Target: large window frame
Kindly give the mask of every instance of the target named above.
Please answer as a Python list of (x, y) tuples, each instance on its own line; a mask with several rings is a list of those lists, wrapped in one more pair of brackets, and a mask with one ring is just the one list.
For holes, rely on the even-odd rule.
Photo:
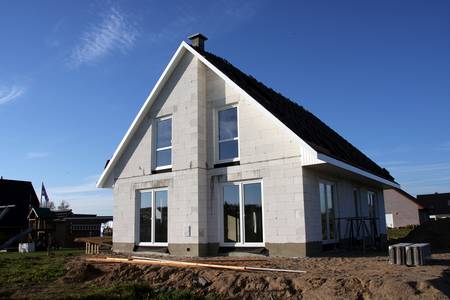
[[(146, 189), (136, 190), (136, 234), (136, 243), (140, 246), (168, 246), (169, 234), (169, 200), (170, 202), (169, 192), (167, 186), (162, 188)], [(156, 242), (156, 198), (155, 196), (157, 192), (161, 192), (164, 191), (167, 193), (167, 212), (168, 210), (167, 219), (167, 242)], [(152, 209), (151, 216), (151, 242), (141, 242), (140, 231), (140, 218), (141, 198), (140, 194), (148, 192), (151, 193), (151, 205)]]
[[(240, 146), (239, 137), (240, 133), (239, 120), (239, 109), (238, 104), (231, 104), (216, 109), (214, 115), (214, 119), (215, 127), (214, 125), (215, 145), (215, 163), (219, 164), (220, 163), (227, 163), (240, 161)], [(220, 112), (227, 110), (232, 108), (236, 108), (236, 119), (237, 133), (237, 137), (220, 140), (220, 127), (219, 116)], [(220, 159), (220, 143), (228, 142), (230, 141), (237, 141), (237, 157), (232, 158), (228, 159)]]
[[(265, 228), (264, 205), (264, 191), (263, 184), (262, 180), (246, 180), (248, 181), (230, 182), (222, 183), (219, 188), (220, 194), (220, 205), (219, 224), (218, 229), (219, 227), (220, 246), (227, 247), (265, 247)], [(260, 184), (261, 194), (261, 207), (262, 229), (262, 242), (245, 242), (245, 206), (244, 189), (244, 185), (251, 184), (256, 184), (254, 183)], [(239, 209), (240, 219), (239, 230), (240, 242), (233, 243), (224, 241), (224, 204), (223, 191), (225, 186), (239, 186)]]
[[(157, 171), (160, 170), (172, 169), (173, 159), (173, 120), (172, 115), (168, 115), (170, 116), (166, 116), (160, 117), (155, 119), (154, 124), (153, 137), (154, 135), (153, 142), (154, 145), (153, 150), (153, 158), (153, 170)], [(170, 146), (158, 147), (158, 128), (161, 121), (165, 121), (166, 120), (170, 120), (171, 124), (171, 130), (170, 135), (171, 139)], [(163, 151), (165, 150), (170, 150), (170, 163), (171, 164), (158, 166), (157, 163), (157, 156), (158, 152)]]

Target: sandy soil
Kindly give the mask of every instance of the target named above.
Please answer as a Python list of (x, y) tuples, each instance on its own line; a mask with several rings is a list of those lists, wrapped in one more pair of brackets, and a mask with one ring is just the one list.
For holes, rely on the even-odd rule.
[(390, 265), (385, 256), (362, 257), (330, 257), (290, 259), (245, 257), (220, 257), (195, 260), (197, 261), (233, 265), (241, 265), (306, 270), (306, 274), (296, 274), (265, 272), (245, 272), (209, 269), (185, 269), (169, 267), (143, 266), (124, 264), (99, 264), (87, 263), (83, 258), (76, 258), (67, 264), (68, 273), (61, 280), (68, 283), (78, 283), (106, 286), (114, 282), (137, 281), (146, 282), (159, 289), (178, 288), (190, 289), (201, 295), (212, 293), (218, 294), (227, 299), (379, 299), (450, 299), (450, 251), (439, 254), (434, 254), (432, 264), (419, 267), (413, 267)]

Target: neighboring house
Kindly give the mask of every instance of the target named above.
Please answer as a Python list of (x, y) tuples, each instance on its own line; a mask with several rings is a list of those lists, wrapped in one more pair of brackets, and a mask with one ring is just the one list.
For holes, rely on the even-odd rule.
[(73, 241), (77, 238), (84, 237), (101, 236), (101, 232), (102, 224), (112, 220), (112, 216), (98, 216), (94, 214), (74, 214), (71, 209), (63, 210), (57, 210), (53, 211), (48, 208), (32, 208), (28, 215), (29, 225), (33, 230), (32, 236), (36, 241), (40, 241), (44, 244), (46, 244), (48, 240), (48, 235), (50, 234), (53, 241), (58, 247), (76, 247), (82, 245)]
[(417, 199), (403, 190), (397, 188), (393, 188), (384, 190), (385, 211), (386, 215), (386, 223), (387, 227), (394, 228), (404, 227), (410, 225), (420, 225), (423, 221), (420, 217), (419, 210), (423, 208), (422, 206), (417, 203)]
[(103, 172), (97, 184), (98, 188), (112, 188), (114, 195), (114, 222), (113, 247), (115, 251), (151, 250), (165, 248), (169, 254), (195, 256), (214, 255), (221, 251), (262, 248), (271, 255), (288, 256), (314, 255), (322, 251), (322, 246), (337, 242), (340, 237), (345, 239), (345, 217), (372, 217), (376, 225), (374, 231), (379, 239), (385, 238), (386, 230), (384, 212), (383, 189), (398, 186), (388, 171), (380, 167), (307, 110), (242, 72), (225, 60), (204, 50), (205, 37), (199, 34), (190, 37), (192, 46), (182, 42), (128, 130)]
[(417, 195), (417, 202), (424, 208), (420, 210), (425, 214), (431, 219), (448, 218), (450, 217), (450, 193), (435, 193), (433, 194), (429, 194)]
[(39, 201), (31, 182), (27, 181), (11, 180), (4, 179), (1, 176), (0, 181), (0, 246), (9, 239), (19, 234), (28, 228), (28, 224), (27, 217), (30, 207), (39, 207)]

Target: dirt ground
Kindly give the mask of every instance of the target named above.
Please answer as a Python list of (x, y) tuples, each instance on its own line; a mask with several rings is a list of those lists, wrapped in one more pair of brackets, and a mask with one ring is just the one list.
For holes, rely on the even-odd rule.
[(220, 257), (192, 260), (217, 264), (238, 265), (305, 270), (305, 274), (297, 274), (266, 272), (246, 272), (199, 268), (182, 268), (120, 264), (103, 264), (86, 262), (84, 257), (73, 258), (66, 266), (68, 273), (58, 281), (72, 284), (76, 283), (103, 286), (123, 282), (145, 282), (156, 288), (163, 290), (177, 288), (188, 289), (200, 295), (216, 294), (226, 299), (392, 299), (450, 299), (450, 251), (438, 254), (434, 254), (432, 264), (425, 266), (413, 267), (390, 265), (386, 256), (358, 257), (332, 257), (283, 259), (279, 258), (239, 257)]

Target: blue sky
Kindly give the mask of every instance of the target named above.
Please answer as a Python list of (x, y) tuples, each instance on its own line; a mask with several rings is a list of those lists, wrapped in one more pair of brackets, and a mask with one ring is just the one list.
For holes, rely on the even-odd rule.
[(0, 8), (0, 138), (0, 175), (13, 179), (31, 180), (39, 195), (40, 183), (43, 179), (51, 199), (57, 203), (67, 199), (76, 211), (112, 214), (112, 191), (95, 189), (95, 184), (106, 160), (110, 157), (180, 42), (192, 33), (201, 32), (208, 36), (207, 49), (226, 58), (237, 66), (310, 110), (378, 163), (389, 170), (405, 190), (413, 194), (450, 191), (450, 1), (226, 1), (60, 1), (0, 1)]

